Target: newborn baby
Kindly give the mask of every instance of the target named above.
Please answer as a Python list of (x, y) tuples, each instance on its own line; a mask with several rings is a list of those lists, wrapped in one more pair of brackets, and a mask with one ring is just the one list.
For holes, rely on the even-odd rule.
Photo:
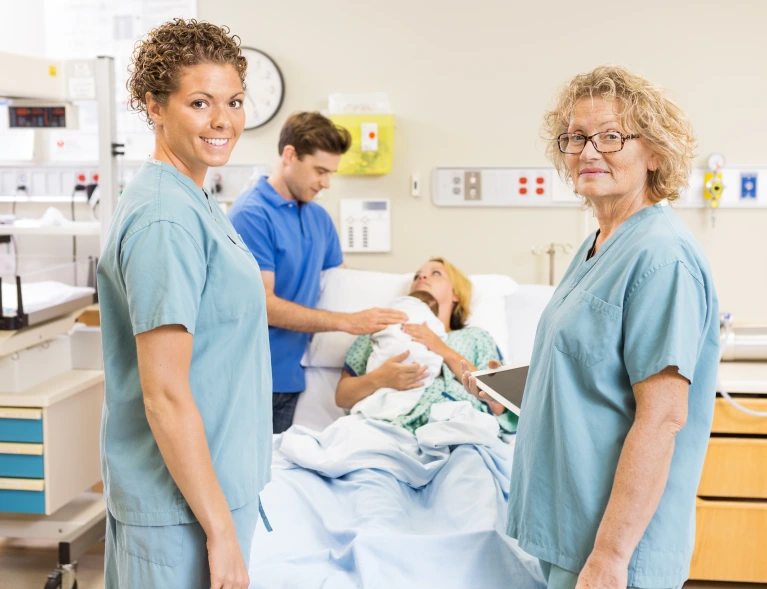
[[(383, 330), (371, 335), (373, 350), (367, 362), (367, 374), (376, 369), (392, 358), (407, 351), (411, 352), (404, 363), (416, 363), (426, 366), (428, 371), (422, 387), (401, 392), (390, 388), (382, 388), (359, 402), (352, 409), (352, 413), (361, 413), (366, 417), (389, 420), (408, 413), (416, 404), (425, 388), (429, 386), (440, 373), (443, 361), (442, 357), (428, 349), (425, 345), (416, 342), (402, 330), (402, 325), (392, 325)], [(436, 335), (444, 340), (446, 336), (444, 325), (437, 316), (439, 309), (438, 303), (431, 294), (425, 291), (416, 291), (409, 296), (399, 297), (393, 301), (391, 308), (408, 314), (408, 323), (426, 324)]]

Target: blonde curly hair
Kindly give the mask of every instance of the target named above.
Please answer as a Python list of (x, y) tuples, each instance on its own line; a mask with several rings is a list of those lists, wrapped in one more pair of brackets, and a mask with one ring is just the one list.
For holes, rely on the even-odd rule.
[(590, 72), (577, 75), (566, 84), (555, 100), (553, 108), (544, 114), (543, 136), (548, 141), (546, 154), (565, 182), (572, 183), (565, 156), (558, 148), (557, 139), (560, 134), (566, 133), (577, 102), (582, 99), (598, 97), (618, 103), (618, 115), (623, 126), (631, 133), (637, 133), (649, 148), (657, 155), (658, 167), (656, 171), (648, 171), (647, 184), (650, 199), (656, 203), (666, 199), (673, 201), (679, 198), (680, 191), (687, 187), (695, 154), (696, 140), (691, 126), (684, 111), (665, 95), (665, 91), (660, 87), (622, 67), (616, 66), (600, 66)]
[(129, 95), (129, 104), (131, 109), (140, 113), (145, 117), (150, 128), (154, 126), (152, 119), (148, 116), (146, 94), (150, 93), (162, 105), (167, 104), (168, 96), (178, 88), (180, 73), (184, 67), (207, 63), (232, 65), (236, 70), (245, 88), (247, 61), (241, 52), (239, 36), (230, 35), (230, 29), (224, 25), (220, 27), (206, 22), (199, 22), (194, 19), (187, 20), (176, 18), (151, 30), (145, 38), (136, 43), (129, 65), (129, 78), (126, 84)]

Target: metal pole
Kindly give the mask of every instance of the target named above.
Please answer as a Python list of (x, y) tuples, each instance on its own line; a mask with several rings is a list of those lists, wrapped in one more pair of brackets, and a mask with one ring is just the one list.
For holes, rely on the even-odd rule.
[(118, 180), (116, 156), (116, 109), (114, 63), (114, 58), (106, 56), (99, 56), (96, 61), (95, 75), (96, 85), (96, 95), (98, 104), (99, 140), (99, 217), (101, 224), (101, 237), (100, 252), (104, 248), (114, 212), (118, 194)]
[(555, 257), (556, 253), (555, 244), (551, 243), (548, 253), (550, 257), (549, 280), (549, 284), (553, 286), (555, 283)]

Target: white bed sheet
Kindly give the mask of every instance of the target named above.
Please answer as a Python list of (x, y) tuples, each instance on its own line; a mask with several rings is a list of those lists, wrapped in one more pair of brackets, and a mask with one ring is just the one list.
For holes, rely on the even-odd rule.
[(316, 431), (321, 431), (339, 418), (348, 415), (346, 411), (336, 406), (335, 401), (335, 393), (343, 368), (329, 368), (305, 367), (306, 390), (300, 394), (297, 404), (293, 424), (301, 425)]

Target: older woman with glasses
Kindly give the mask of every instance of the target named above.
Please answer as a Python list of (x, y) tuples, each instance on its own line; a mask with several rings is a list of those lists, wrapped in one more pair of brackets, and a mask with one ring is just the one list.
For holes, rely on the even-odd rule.
[[(549, 588), (608, 589), (681, 587), (687, 577), (694, 543), (695, 500), (713, 415), (719, 339), (718, 304), (707, 259), (690, 233), (665, 201), (674, 201), (687, 182), (693, 157), (694, 136), (683, 112), (657, 86), (621, 68), (601, 67), (572, 79), (545, 118), (545, 129), (551, 138), (547, 153), (559, 171), (593, 210), (600, 228), (582, 244), (540, 320), (519, 423), (509, 503), (508, 533), (527, 551), (539, 558)], [(464, 386), (477, 395), (476, 381), (465, 371)]]

